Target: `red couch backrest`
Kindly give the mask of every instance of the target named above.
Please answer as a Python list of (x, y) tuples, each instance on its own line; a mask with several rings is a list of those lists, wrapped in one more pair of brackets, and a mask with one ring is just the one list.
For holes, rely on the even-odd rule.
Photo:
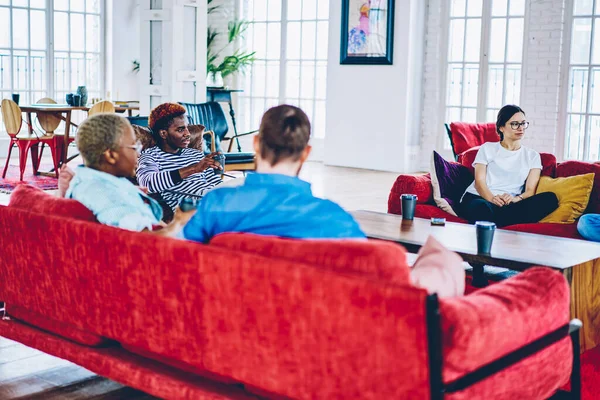
[(304, 240), (288, 239), (245, 233), (226, 233), (215, 236), (209, 244), (237, 251), (242, 251), (267, 257), (302, 262), (344, 274), (354, 274), (364, 277), (389, 283), (410, 284), (409, 269), (406, 259), (406, 251), (403, 247), (391, 242), (378, 242), (375, 247), (372, 241), (351, 239), (345, 240)]
[(455, 154), (459, 155), (469, 149), (487, 142), (498, 142), (500, 139), (496, 131), (495, 123), (474, 123), (452, 122), (450, 126), (453, 147)]
[(250, 390), (276, 397), (309, 398), (428, 398), (427, 335), (425, 319), (426, 291), (412, 287), (389, 284), (348, 274), (341, 274), (299, 262), (267, 257), (143, 233), (135, 233), (88, 222), (37, 214), (9, 207), (0, 207), (0, 227), (11, 235), (1, 235), (0, 282), (0, 299), (6, 301), (9, 312), (12, 304), (17, 304), (34, 312), (60, 320), (91, 333), (116, 340), (125, 346), (156, 357), (167, 357), (195, 369), (244, 383)]

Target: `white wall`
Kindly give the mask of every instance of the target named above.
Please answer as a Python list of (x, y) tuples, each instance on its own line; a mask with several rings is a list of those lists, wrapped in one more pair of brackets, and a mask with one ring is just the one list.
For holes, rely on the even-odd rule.
[(394, 65), (340, 65), (340, 46), (341, 12), (339, 2), (331, 1), (330, 8), (329, 56), (327, 87), (327, 113), (325, 147), (325, 163), (331, 165), (402, 172), (414, 172), (419, 146), (419, 127), (421, 104), (422, 61), (424, 38), (425, 3), (421, 0), (397, 0), (396, 4), (394, 42)]
[(110, 97), (114, 100), (139, 100), (140, 96), (139, 75), (132, 72), (133, 60), (140, 60), (140, 45), (139, 0), (106, 0), (106, 47), (107, 51), (106, 68), (106, 91), (110, 93)]

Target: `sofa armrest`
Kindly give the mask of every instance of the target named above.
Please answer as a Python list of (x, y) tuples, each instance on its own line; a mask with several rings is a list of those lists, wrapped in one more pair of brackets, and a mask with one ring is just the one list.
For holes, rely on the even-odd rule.
[(391, 189), (388, 200), (388, 213), (397, 214), (401, 214), (401, 205), (400, 196), (403, 194), (416, 194), (418, 198), (417, 200), (417, 204), (433, 204), (433, 192), (431, 182), (430, 173), (419, 175), (402, 175), (398, 176)]
[[(526, 345), (564, 326), (569, 323), (570, 292), (565, 278), (559, 273), (546, 268), (532, 268), (514, 277), (475, 292), (467, 296), (443, 300), (440, 305), (443, 343), (444, 375), (444, 382), (453, 381)], [(556, 356), (560, 356), (561, 363), (556, 363), (553, 367), (559, 375), (563, 377), (570, 372), (571, 353), (569, 344), (566, 348), (563, 344)]]

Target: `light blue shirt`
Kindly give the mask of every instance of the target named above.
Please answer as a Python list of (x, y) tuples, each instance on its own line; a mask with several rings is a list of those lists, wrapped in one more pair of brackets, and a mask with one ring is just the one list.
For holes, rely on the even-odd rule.
[(80, 202), (93, 212), (99, 222), (105, 224), (133, 231), (141, 231), (145, 229), (152, 229), (152, 225), (157, 225), (162, 217), (162, 209), (158, 202), (144, 194), (138, 188), (125, 178), (119, 178), (107, 173), (83, 166), (79, 166), (74, 170), (75, 174), (66, 193), (66, 197), (74, 199)]
[(244, 185), (232, 188), (220, 188), (207, 193), (202, 199), (194, 216), (184, 227), (182, 235), (186, 239), (206, 243), (215, 235), (225, 232), (244, 232), (290, 238), (317, 239), (365, 238), (365, 236), (352, 216), (335, 203), (312, 196), (310, 184), (296, 177), (274, 174), (255, 173), (247, 175)]

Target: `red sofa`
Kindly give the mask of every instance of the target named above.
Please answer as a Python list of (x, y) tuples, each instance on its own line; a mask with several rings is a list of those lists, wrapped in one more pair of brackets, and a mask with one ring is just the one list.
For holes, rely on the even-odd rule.
[[(417, 194), (418, 197), (415, 216), (422, 218), (440, 217), (445, 218), (449, 221), (467, 223), (464, 219), (452, 215), (437, 207), (433, 199), (433, 192), (430, 175), (427, 173), (422, 175), (400, 175), (393, 184), (388, 199), (388, 213), (401, 214), (401, 205), (400, 196), (406, 193)], [(589, 203), (585, 213), (600, 213), (600, 164), (576, 161), (569, 161), (557, 163), (554, 155), (546, 153), (541, 153), (543, 169), (541, 175), (553, 177), (564, 177), (589, 173), (595, 173), (594, 184)], [(549, 223), (535, 223), (531, 224), (521, 224), (509, 226), (503, 229), (570, 238), (582, 239), (577, 230), (576, 223), (569, 224)], [(459, 154), (459, 162), (473, 170), (472, 164), (479, 148), (478, 146)]]
[[(0, 320), (0, 335), (68, 360), (104, 376), (163, 398), (180, 399), (320, 398), (411, 399), (441, 398), (444, 389), (449, 399), (544, 399), (570, 380), (574, 351), (568, 335), (569, 289), (563, 275), (544, 268), (533, 268), (515, 277), (463, 297), (441, 300), (410, 284), (403, 247), (379, 241), (297, 241), (243, 234), (223, 234), (207, 245), (112, 228), (89, 221), (77, 201), (47, 197), (46, 201), (14, 201), (10, 207), (0, 206), (1, 245), (0, 272), (0, 301), (5, 302), (7, 318)], [(541, 337), (554, 343), (529, 357), (523, 346)], [(488, 363), (501, 358), (501, 371), (474, 384), (479, 371), (485, 376), (495, 371)], [(526, 357), (516, 363), (502, 357), (508, 354)], [(44, 208), (63, 215), (50, 215)]]

